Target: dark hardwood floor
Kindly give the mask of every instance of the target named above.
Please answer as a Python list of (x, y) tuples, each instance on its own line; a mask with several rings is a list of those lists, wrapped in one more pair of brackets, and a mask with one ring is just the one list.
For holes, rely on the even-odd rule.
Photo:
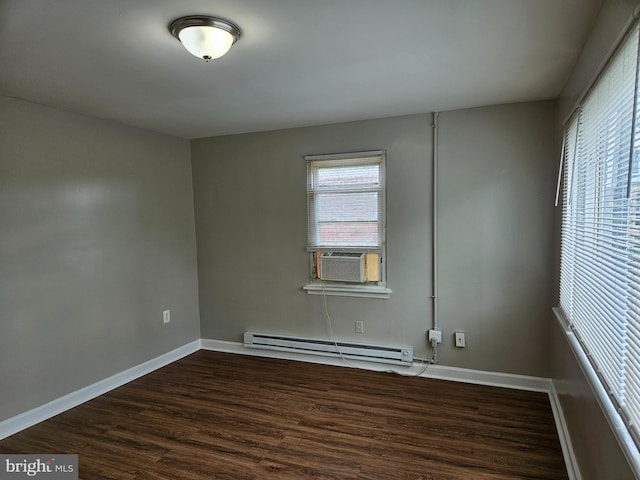
[(201, 351), (0, 442), (0, 453), (79, 453), (81, 479), (404, 479), (495, 479), (568, 479), (547, 394), (543, 394), (327, 366), (298, 362)]

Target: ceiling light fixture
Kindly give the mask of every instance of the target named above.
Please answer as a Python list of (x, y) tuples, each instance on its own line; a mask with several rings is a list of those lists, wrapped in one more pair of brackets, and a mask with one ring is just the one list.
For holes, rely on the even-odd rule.
[(198, 16), (189, 16), (176, 19), (169, 25), (169, 29), (173, 36), (177, 38), (189, 52), (195, 56), (203, 59), (207, 62), (213, 59), (223, 56), (240, 37), (241, 32), (238, 26), (226, 20), (210, 16), (196, 15)]

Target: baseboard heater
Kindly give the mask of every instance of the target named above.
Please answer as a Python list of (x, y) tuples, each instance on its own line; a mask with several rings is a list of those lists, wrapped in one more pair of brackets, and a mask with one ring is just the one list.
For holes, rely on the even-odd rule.
[(404, 365), (412, 365), (413, 359), (413, 347), (398, 347), (380, 346), (339, 341), (337, 342), (338, 350), (335, 343), (331, 340), (316, 339), (284, 336), (280, 335), (244, 332), (244, 347), (262, 349), (339, 357), (341, 353), (343, 357), (350, 359)]

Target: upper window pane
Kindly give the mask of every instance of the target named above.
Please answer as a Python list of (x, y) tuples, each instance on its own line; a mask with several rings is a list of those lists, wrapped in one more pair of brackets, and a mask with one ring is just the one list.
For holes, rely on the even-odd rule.
[(375, 187), (380, 185), (380, 165), (359, 165), (361, 166), (337, 167), (319, 167), (317, 170), (317, 188), (354, 188), (370, 186)]
[(383, 244), (384, 226), (384, 156), (382, 152), (376, 155), (364, 156), (356, 154), (343, 156), (308, 160), (308, 247), (313, 249), (332, 248), (346, 248), (381, 249)]

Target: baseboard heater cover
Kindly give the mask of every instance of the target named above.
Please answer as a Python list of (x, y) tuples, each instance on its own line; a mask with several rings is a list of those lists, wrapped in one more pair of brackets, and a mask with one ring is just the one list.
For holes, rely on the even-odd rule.
[(244, 332), (244, 346), (250, 348), (263, 349), (339, 357), (341, 353), (347, 359), (360, 360), (409, 366), (413, 364), (413, 347), (397, 347), (361, 344), (350, 342), (338, 341), (339, 352), (332, 340), (295, 337), (249, 332)]

